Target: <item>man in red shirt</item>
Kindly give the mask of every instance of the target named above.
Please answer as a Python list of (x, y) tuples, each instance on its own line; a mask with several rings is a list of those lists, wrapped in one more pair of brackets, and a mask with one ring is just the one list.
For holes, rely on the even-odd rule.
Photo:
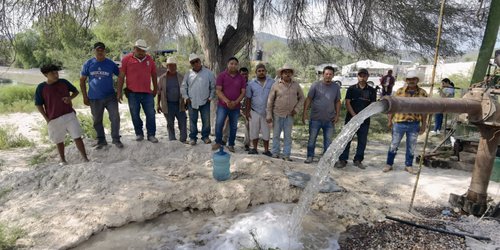
[[(120, 101), (122, 100), (122, 91), (125, 78), (126, 80), (126, 86), (125, 93), (127, 97), (132, 120), (136, 136), (136, 141), (141, 141), (144, 139), (143, 122), (140, 117), (140, 110), (142, 105), (146, 118), (147, 139), (151, 142), (155, 143), (159, 142), (155, 136), (156, 130), (155, 117), (154, 98), (157, 93), (157, 75), (155, 63), (151, 56), (146, 53), (149, 48), (144, 40), (140, 39), (135, 42), (133, 52), (125, 56), (122, 60), (118, 82), (117, 96)], [(153, 90), (151, 90), (151, 81), (153, 86)]]

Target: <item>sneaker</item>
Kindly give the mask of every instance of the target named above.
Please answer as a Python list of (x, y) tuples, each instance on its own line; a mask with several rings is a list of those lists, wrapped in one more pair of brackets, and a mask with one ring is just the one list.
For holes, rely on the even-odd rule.
[(258, 154), (258, 151), (255, 149), (253, 148), (248, 150), (248, 154)]
[(340, 160), (336, 162), (334, 166), (336, 168), (345, 168), (347, 164), (347, 161), (343, 160)]
[(270, 151), (267, 151), (263, 152), (263, 156), (264, 155), (271, 157), (273, 156), (271, 152)]
[(428, 133), (430, 133), (430, 135), (435, 135), (436, 133), (436, 131), (432, 130)]
[(151, 135), (152, 136), (148, 136), (148, 141), (152, 142), (153, 143), (158, 143), (158, 139), (156, 137)]
[(272, 156), (270, 157), (275, 158), (280, 158), (279, 154), (272, 154)]
[(113, 144), (118, 148), (123, 148), (124, 146), (122, 142), (120, 141), (114, 141)]
[(366, 169), (366, 166), (363, 165), (361, 161), (356, 160), (355, 162), (354, 160), (354, 166), (355, 166), (361, 169)]
[(227, 146), (228, 150), (233, 153), (235, 152), (235, 150), (234, 146)]
[(406, 168), (405, 166), (405, 171), (409, 173), (414, 175), (418, 173), (417, 172), (413, 167), (409, 166), (407, 166)]
[(218, 150), (221, 146), (222, 145), (216, 143), (212, 145), (212, 150)]
[(439, 130), (435, 132), (437, 134), (435, 135), (440, 135), (441, 133), (441, 131)]
[(137, 135), (135, 140), (137, 141), (141, 141), (144, 140), (144, 136), (142, 135)]
[(307, 158), (304, 162), (304, 163), (309, 164), (313, 162), (313, 157), (307, 157)]
[(98, 150), (103, 148), (108, 145), (107, 141), (105, 140), (101, 141), (98, 141), (95, 145), (96, 149)]
[(203, 142), (206, 144), (210, 144), (212, 142), (209, 138), (205, 138), (204, 140), (203, 138)]
[(291, 161), (289, 162), (294, 161), (289, 157), (291, 156), (284, 156), (283, 159), (285, 161)]
[(392, 170), (393, 170), (393, 167), (391, 165), (387, 165), (383, 168), (383, 172), (388, 172)]
[(250, 149), (249, 145), (245, 145), (244, 148), (245, 151), (250, 151)]
[(190, 140), (190, 143), (189, 144), (193, 146), (197, 144), (196, 140)]

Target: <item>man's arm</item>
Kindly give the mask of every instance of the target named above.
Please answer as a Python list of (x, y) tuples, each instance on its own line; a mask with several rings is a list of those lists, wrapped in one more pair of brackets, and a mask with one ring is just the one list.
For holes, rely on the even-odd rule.
[(247, 98), (245, 100), (245, 117), (246, 115), (247, 119), (250, 119), (251, 117), (251, 111), (250, 113), (251, 107), (251, 97), (250, 99), (247, 95)]
[(216, 81), (215, 76), (211, 71), (209, 75), (210, 83), (209, 88), (210, 94), (209, 101), (211, 101), (215, 99), (216, 95)]
[(297, 83), (298, 87), (298, 92), (297, 90), (298, 97), (298, 101), (292, 112), (292, 116), (293, 116), (298, 113), (299, 113), (300, 109), (300, 106), (304, 104), (304, 99), (305, 99), (302, 88)]
[(393, 118), (393, 114), (388, 114), (388, 128), (392, 129), (393, 124), (393, 120), (392, 122)]
[(351, 116), (355, 116), (356, 114), (356, 113), (353, 109), (351, 103), (350, 105), (351, 99), (345, 99), (346, 104), (346, 108), (348, 112), (349, 112)]
[(45, 109), (44, 106), (40, 105), (36, 105), (36, 106), (38, 110), (42, 115), (48, 124), (49, 120), (49, 119)]
[(158, 88), (157, 75), (156, 71), (152, 73), (151, 72), (151, 77), (153, 84), (153, 97), (155, 97), (156, 96), (158, 92)]
[(311, 98), (308, 96), (305, 100), (303, 111), (302, 120), (303, 124), (305, 124), (305, 120), (307, 120), (307, 112), (309, 108), (311, 102)]
[(122, 92), (124, 83), (125, 73), (121, 71), (120, 72), (118, 78), (117, 95), (117, 96), (118, 101), (120, 104), (123, 99)]
[(232, 105), (230, 106), (231, 101), (224, 95), (222, 88), (222, 86), (218, 85), (216, 87), (216, 93), (217, 97), (221, 100), (231, 109), (232, 107)]
[(337, 123), (339, 121), (340, 111), (341, 105), (341, 101), (340, 99), (335, 103), (335, 107), (336, 113), (334, 119), (334, 121), (332, 122)]
[(272, 122), (273, 112), (275, 101), (275, 86), (277, 85), (273, 85), (272, 89), (271, 87), (270, 93), (268, 97), (268, 101), (266, 111), (266, 120), (269, 124), (270, 123)]
[(420, 135), (424, 133), (426, 129), (427, 125), (427, 114), (421, 114), (422, 118), (422, 126), (421, 124), (419, 133)]
[(90, 105), (87, 93), (86, 83), (87, 77), (82, 75), (80, 78), (80, 88), (82, 93), (83, 99), (83, 103), (88, 106)]

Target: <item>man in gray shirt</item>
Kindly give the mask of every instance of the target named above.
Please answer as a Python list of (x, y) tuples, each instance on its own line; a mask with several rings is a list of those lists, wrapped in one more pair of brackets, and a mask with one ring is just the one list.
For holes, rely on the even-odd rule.
[(196, 54), (191, 54), (189, 57), (189, 61), (192, 67), (192, 69), (185, 75), (181, 89), (181, 93), (189, 110), (190, 130), (189, 136), (191, 145), (196, 145), (198, 130), (197, 125), (199, 112), (201, 114), (202, 124), (201, 139), (205, 144), (209, 144), (212, 142), (209, 138), (210, 130), (210, 106), (211, 102), (215, 97), (215, 77), (213, 73), (202, 65), (201, 60)]
[(311, 87), (305, 102), (303, 113), (303, 123), (305, 124), (309, 107), (311, 107), (309, 126), (309, 138), (307, 148), (307, 158), (304, 163), (311, 163), (313, 160), (316, 141), (320, 128), (323, 132), (323, 140), (324, 147), (323, 152), (325, 152), (331, 143), (334, 130), (334, 124), (338, 122), (341, 104), (340, 97), (341, 99), (340, 86), (332, 82), (334, 74), (334, 68), (330, 66), (326, 66), (323, 70), (323, 81), (315, 82)]

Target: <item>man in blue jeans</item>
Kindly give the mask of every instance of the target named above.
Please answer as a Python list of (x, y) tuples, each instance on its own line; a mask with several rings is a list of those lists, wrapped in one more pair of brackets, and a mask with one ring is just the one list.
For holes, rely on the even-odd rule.
[(227, 69), (218, 75), (216, 82), (216, 91), (218, 98), (218, 103), (216, 121), (216, 127), (215, 131), (216, 139), (215, 143), (212, 147), (213, 150), (219, 149), (222, 143), (223, 129), (226, 118), (228, 118), (229, 129), (228, 148), (229, 152), (235, 152), (234, 148), (241, 102), (245, 95), (246, 87), (246, 80), (239, 72), (239, 62), (237, 58), (232, 57), (228, 60)]
[(332, 82), (334, 74), (334, 68), (330, 66), (326, 66), (323, 70), (323, 81), (315, 82), (311, 87), (309, 91), (304, 105), (302, 121), (305, 125), (305, 122), (309, 107), (311, 106), (309, 126), (309, 138), (307, 148), (307, 157), (305, 161), (306, 164), (312, 163), (315, 151), (316, 141), (320, 128), (323, 132), (323, 153), (327, 150), (332, 141), (332, 137), (335, 129), (334, 124), (338, 122), (338, 117), (340, 113), (341, 99), (340, 86)]
[(213, 73), (202, 65), (200, 57), (195, 54), (190, 54), (189, 59), (192, 68), (184, 77), (181, 89), (181, 93), (184, 99), (189, 112), (190, 128), (189, 139), (190, 137), (190, 144), (194, 146), (197, 142), (198, 129), (197, 125), (198, 119), (198, 115), (201, 114), (202, 125), (201, 136), (202, 141), (206, 144), (210, 144), (211, 142), (209, 136), (211, 128), (210, 127), (210, 106), (211, 102), (215, 97), (215, 78)]
[[(426, 128), (426, 114), (404, 113), (397, 113), (395, 114), (389, 114), (388, 128), (392, 128), (392, 138), (387, 157), (386, 165), (383, 170), (384, 173), (393, 170), (394, 159), (395, 159), (399, 145), (404, 135), (406, 135), (405, 171), (415, 175), (416, 173), (412, 166), (413, 165), (414, 153), (417, 143), (418, 135), (423, 133)], [(407, 86), (401, 88), (397, 90), (395, 96), (412, 98), (410, 97), (427, 97), (426, 91), (417, 85), (419, 79), (415, 71), (409, 71), (405, 79)]]
[[(367, 80), (369, 76), (367, 69), (360, 69), (358, 72), (358, 83), (349, 87), (346, 94), (345, 103), (347, 111), (345, 119), (345, 125), (349, 122), (353, 116), (360, 112), (372, 103), (376, 101), (376, 90), (367, 84)], [(364, 152), (366, 147), (368, 134), (370, 123), (370, 118), (367, 118), (356, 132), (357, 136), (357, 144), (356, 153), (353, 160), (354, 165), (361, 169), (367, 168), (361, 163), (364, 159)], [(349, 154), (351, 142), (350, 140), (340, 157), (335, 167), (342, 168), (346, 166)]]
[[(157, 75), (155, 63), (151, 56), (146, 53), (149, 48), (144, 40), (138, 39), (134, 46), (133, 52), (125, 56), (122, 60), (118, 82), (117, 96), (120, 101), (122, 100), (122, 90), (125, 78), (127, 87), (125, 93), (128, 98), (128, 103), (136, 137), (136, 141), (144, 141), (143, 122), (140, 117), (141, 105), (144, 110), (146, 117), (147, 140), (153, 143), (159, 142), (155, 136), (156, 130), (154, 100), (157, 93)], [(151, 91), (151, 82), (153, 87)]]
[[(95, 57), (86, 61), (82, 68), (80, 80), (80, 86), (83, 97), (84, 104), (90, 106), (93, 119), (93, 126), (97, 135), (97, 142), (96, 149), (100, 149), (107, 145), (103, 123), (104, 109), (108, 111), (109, 117), (111, 124), (111, 129), (112, 143), (119, 148), (124, 148), (119, 135), (120, 123), (120, 118), (118, 106), (118, 102), (113, 84), (113, 75), (119, 76), (119, 68), (115, 63), (106, 57), (106, 48), (103, 42), (96, 42), (94, 46)], [(87, 78), (89, 79), (88, 83), (89, 89), (87, 94)]]

